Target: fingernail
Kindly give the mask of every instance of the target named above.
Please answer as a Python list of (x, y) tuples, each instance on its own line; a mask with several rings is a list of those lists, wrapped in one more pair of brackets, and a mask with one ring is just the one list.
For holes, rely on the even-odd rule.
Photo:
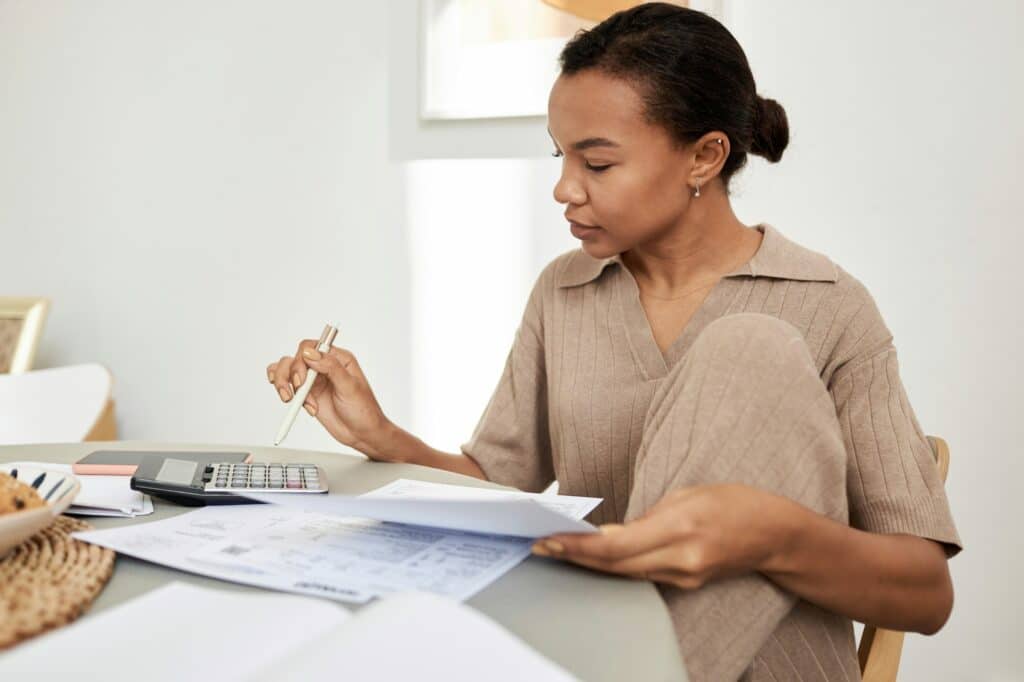
[(282, 387), (283, 388), (279, 388), (279, 394), (282, 399), (283, 400), (287, 402), (290, 398), (290, 396), (286, 389)]
[(309, 348), (305, 348), (303, 352), (304, 357), (314, 360), (320, 359), (321, 355), (317, 350)]
[(532, 547), (531, 550), (533, 554), (541, 556), (550, 556), (549, 552), (539, 543), (535, 543)]
[(623, 526), (620, 524), (605, 524), (599, 527), (599, 529), (602, 534), (610, 534), (622, 530)]
[(268, 372), (268, 379), (270, 383), (274, 383), (274, 373), (270, 372)]
[(308, 403), (304, 404), (305, 409), (310, 416), (315, 416), (316, 412), (314, 407)]
[(292, 382), (294, 386), (300, 386), (301, 384), (300, 378), (298, 373), (294, 373), (292, 378)]
[(548, 540), (543, 543), (543, 545), (549, 552), (556, 554), (561, 553), (566, 549), (562, 543), (552, 540)]

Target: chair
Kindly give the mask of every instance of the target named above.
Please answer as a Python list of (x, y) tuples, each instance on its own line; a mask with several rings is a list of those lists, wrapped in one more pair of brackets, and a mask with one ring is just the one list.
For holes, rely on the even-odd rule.
[(10, 297), (0, 297), (0, 374), (25, 372), (31, 369), (50, 302), (46, 298)]
[(112, 377), (106, 368), (97, 364), (86, 364), (31, 371), (22, 374), (0, 375), (0, 444), (12, 444), (78, 442), (85, 440), (115, 440), (117, 436), (111, 397)]
[[(895, 682), (900, 661), (904, 637), (904, 633), (865, 625), (858, 648), (858, 654), (863, 682)], [(927, 436), (928, 440), (936, 460), (943, 482), (946, 481), (949, 465), (949, 449), (947, 444), (941, 437)]]

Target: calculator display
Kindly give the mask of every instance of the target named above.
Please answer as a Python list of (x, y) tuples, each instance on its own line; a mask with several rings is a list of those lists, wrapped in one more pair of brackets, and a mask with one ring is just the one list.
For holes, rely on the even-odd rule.
[(165, 459), (155, 479), (162, 482), (186, 486), (191, 485), (193, 481), (197, 467), (197, 463), (183, 460), (168, 459)]

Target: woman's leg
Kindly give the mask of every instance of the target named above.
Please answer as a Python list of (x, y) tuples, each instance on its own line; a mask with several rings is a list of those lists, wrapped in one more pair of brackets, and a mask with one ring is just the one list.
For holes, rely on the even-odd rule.
[[(638, 518), (670, 490), (693, 485), (730, 482), (750, 485), (784, 496), (838, 520), (846, 521), (846, 454), (833, 403), (820, 377), (801, 333), (791, 325), (771, 316), (745, 313), (723, 317), (708, 326), (657, 389), (646, 417), (644, 436), (637, 455), (634, 483), (625, 520)], [(673, 621), (686, 665), (692, 680), (731, 680), (740, 676), (797, 601), (758, 573), (712, 582), (693, 592), (659, 584)]]

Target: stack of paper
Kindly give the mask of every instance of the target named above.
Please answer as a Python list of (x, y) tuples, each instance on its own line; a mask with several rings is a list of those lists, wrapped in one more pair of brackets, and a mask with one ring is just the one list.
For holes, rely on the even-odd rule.
[[(393, 596), (353, 614), (333, 604), (294, 596), (225, 592), (174, 583), (19, 646), (0, 657), (0, 679), (58, 679), (161, 682), (197, 678), (224, 680), (407, 680), (457, 682), (530, 680), (537, 682), (567, 682), (576, 679), (484, 615), (458, 603), (430, 595), (409, 593)], [(135, 631), (145, 623), (146, 637), (133, 637), (127, 647), (126, 635)], [(301, 623), (301, 627), (281, 627), (282, 623)]]
[(424, 591), (456, 599), (468, 599), (529, 556), (532, 539), (552, 534), (597, 532), (595, 528), (581, 519), (601, 501), (595, 498), (531, 494), (398, 480), (365, 496), (276, 494), (252, 495), (273, 504), (208, 507), (161, 521), (75, 533), (74, 537), (144, 560), (224, 580), (357, 603), (395, 592)]
[[(151, 497), (130, 488), (130, 476), (90, 475), (74, 474), (82, 486), (72, 505), (66, 510), (67, 514), (87, 516), (132, 517), (151, 514), (154, 509)], [(16, 462), (13, 466), (26, 465), (59, 471), (72, 474), (72, 465), (40, 462)]]

